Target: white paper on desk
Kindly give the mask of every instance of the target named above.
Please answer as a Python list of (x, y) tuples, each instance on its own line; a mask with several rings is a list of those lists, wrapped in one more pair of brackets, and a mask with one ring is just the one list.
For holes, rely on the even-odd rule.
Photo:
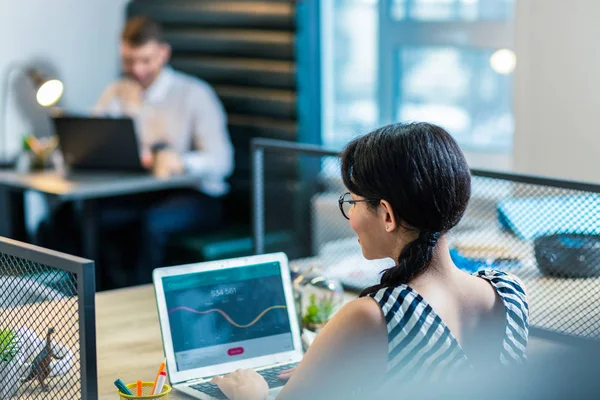
[(326, 269), (327, 276), (340, 280), (345, 285), (357, 288), (365, 288), (379, 283), (380, 279), (380, 273), (387, 268), (393, 267), (396, 264), (390, 259), (367, 260), (361, 255), (346, 256), (336, 264), (332, 265)]
[(329, 277), (337, 279), (345, 285), (357, 288), (365, 288), (379, 283), (380, 277), (380, 272), (395, 265), (394, 261), (388, 258), (384, 259), (370, 260), (365, 259), (362, 253), (361, 247), (356, 238), (347, 238), (330, 242), (323, 246), (320, 256), (322, 263), (324, 273)]
[(37, 280), (32, 278), (13, 276), (0, 276), (0, 287), (5, 288), (12, 288), (8, 291), (0, 291), (0, 304), (8, 304), (12, 307), (17, 307), (40, 302), (61, 300), (67, 298), (64, 294), (48, 286), (41, 283)]

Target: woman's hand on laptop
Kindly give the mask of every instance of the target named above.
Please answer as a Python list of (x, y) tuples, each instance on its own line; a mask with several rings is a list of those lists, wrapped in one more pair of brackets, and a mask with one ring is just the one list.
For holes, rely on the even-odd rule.
[(238, 369), (238, 370), (223, 377), (219, 376), (214, 377), (211, 381), (211, 383), (217, 385), (224, 394), (231, 400), (263, 400), (267, 399), (269, 387), (264, 378), (255, 371), (251, 369)]
[(278, 378), (282, 380), (289, 380), (296, 368), (292, 368), (290, 369), (284, 370), (279, 373)]

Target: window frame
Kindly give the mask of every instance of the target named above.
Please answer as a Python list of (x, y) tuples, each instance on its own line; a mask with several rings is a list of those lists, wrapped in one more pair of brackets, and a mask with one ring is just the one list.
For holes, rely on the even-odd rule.
[[(398, 100), (402, 95), (399, 85), (390, 83), (401, 79), (397, 56), (402, 47), (427, 47), (431, 46), (440, 47), (455, 47), (475, 49), (509, 49), (514, 50), (515, 34), (515, 25), (513, 20), (485, 20), (427, 21), (406, 19), (398, 20), (394, 18), (392, 10), (393, 0), (378, 0), (378, 75), (378, 100), (379, 120), (380, 126), (394, 122)], [(466, 158), (475, 163), (474, 167), (482, 167), (496, 169), (503, 169), (510, 168), (512, 161), (512, 149), (480, 150), (467, 145)], [(493, 166), (482, 160), (490, 158), (481, 155), (487, 153), (495, 156)]]
[[(420, 46), (455, 47), (474, 49), (515, 49), (515, 20), (456, 20), (448, 21), (395, 19), (392, 10), (393, 0), (375, 0), (377, 9), (377, 72), (376, 77), (377, 125), (381, 126), (395, 121), (398, 100), (402, 94), (398, 84), (394, 84), (400, 79), (397, 55), (402, 48), (407, 46), (416, 47)], [(318, 1), (320, 13), (319, 19), (321, 42), (321, 58), (320, 62), (322, 82), (320, 101), (322, 105), (321, 136), (332, 130), (333, 121), (329, 102), (333, 102), (333, 89), (331, 81), (333, 70), (332, 47), (335, 45), (331, 20), (335, 17), (334, 1)], [(464, 146), (467, 158), (475, 168), (484, 168), (504, 170), (512, 166), (512, 148), (506, 148), (493, 150)]]
[(477, 49), (514, 49), (514, 21), (485, 21), (429, 21), (397, 20), (393, 18), (391, 8), (393, 0), (379, 0), (378, 41), (378, 87), (379, 121), (381, 125), (393, 122), (396, 106), (396, 100), (402, 96), (395, 87), (399, 85), (390, 85), (389, 82), (397, 82), (399, 78), (398, 73), (396, 55), (401, 48), (407, 46), (465, 47)]

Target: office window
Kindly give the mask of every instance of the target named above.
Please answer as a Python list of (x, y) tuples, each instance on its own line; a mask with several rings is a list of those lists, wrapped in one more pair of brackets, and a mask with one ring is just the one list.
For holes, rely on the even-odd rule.
[(505, 20), (513, 17), (513, 0), (392, 0), (390, 6), (390, 12), (393, 19), (398, 20), (444, 21), (466, 21), (489, 20)]
[(450, 131), (465, 150), (491, 150), (508, 149), (511, 145), (513, 125), (511, 92), (512, 76), (497, 73), (489, 64), (495, 50), (454, 47), (421, 47), (404, 47), (398, 54), (398, 71), (395, 119), (399, 121), (426, 121), (438, 124)]
[(377, 84), (377, 0), (327, 0), (320, 3), (323, 15), (321, 28), (322, 32), (323, 84), (323, 144), (333, 147), (341, 147), (358, 134), (365, 133), (378, 125)]
[(513, 16), (514, 0), (337, 0), (330, 2), (322, 1), (323, 67), (324, 92), (323, 97), (323, 144), (338, 147), (353, 137), (381, 125), (398, 121), (421, 120), (437, 123), (449, 130), (467, 151), (478, 152), (510, 153), (514, 128), (512, 105), (514, 57), (513, 48)]

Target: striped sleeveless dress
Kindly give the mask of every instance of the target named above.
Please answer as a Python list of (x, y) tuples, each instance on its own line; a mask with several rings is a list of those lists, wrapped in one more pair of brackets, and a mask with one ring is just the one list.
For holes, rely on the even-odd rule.
[[(380, 304), (387, 323), (388, 341), (387, 380), (392, 378), (407, 381), (418, 379), (433, 380), (446, 380), (472, 367), (469, 360), (458, 342), (448, 328), (423, 297), (407, 285), (382, 289), (369, 295)], [(508, 365), (524, 363), (527, 359), (526, 352), (528, 338), (529, 312), (526, 296), (521, 284), (515, 277), (504, 272), (492, 270), (482, 270), (473, 275), (489, 281), (504, 303), (506, 314), (506, 327), (501, 351), (498, 360), (500, 364)]]

